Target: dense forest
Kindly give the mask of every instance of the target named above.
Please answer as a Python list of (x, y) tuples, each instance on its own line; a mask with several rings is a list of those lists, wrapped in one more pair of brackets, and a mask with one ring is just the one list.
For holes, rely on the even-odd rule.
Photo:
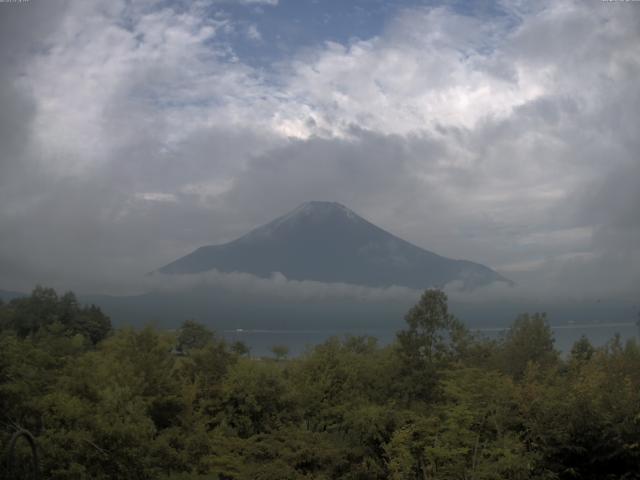
[[(499, 340), (474, 336), (448, 312), (445, 293), (429, 289), (406, 315), (406, 326), (391, 345), (381, 346), (371, 337), (333, 338), (295, 358), (287, 358), (286, 348), (274, 348), (274, 358), (254, 358), (243, 343), (228, 344), (199, 322), (187, 321), (174, 333), (151, 328), (113, 330), (109, 319), (96, 307), (80, 306), (72, 292), (59, 296), (54, 290), (38, 287), (29, 296), (0, 305), (0, 448), (5, 449), (15, 431), (25, 428), (33, 434), (38, 448), (41, 479), (475, 479), (640, 479), (640, 347), (634, 339), (623, 345), (618, 336), (597, 349), (583, 337), (566, 356), (556, 352), (549, 324), (543, 314), (520, 315)], [(9, 454), (3, 456), (3, 473), (11, 479), (30, 466), (28, 443), (19, 441), (12, 459), (16, 470), (8, 471)]]

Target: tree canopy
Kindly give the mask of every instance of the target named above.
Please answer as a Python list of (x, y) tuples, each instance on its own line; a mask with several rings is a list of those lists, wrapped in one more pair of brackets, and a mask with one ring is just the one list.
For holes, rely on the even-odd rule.
[[(29, 297), (0, 304), (0, 446), (4, 447), (17, 428), (29, 429), (38, 443), (43, 478), (68, 479), (455, 479), (523, 479), (596, 480), (640, 478), (640, 347), (634, 339), (624, 344), (617, 337), (601, 348), (579, 339), (565, 359), (556, 351), (548, 322), (543, 314), (521, 315), (501, 338), (491, 340), (471, 335), (448, 311), (446, 296), (441, 291), (428, 290), (406, 316), (407, 325), (392, 344), (383, 347), (372, 337), (331, 338), (298, 357), (286, 357), (286, 349), (273, 347), (276, 358), (250, 358), (244, 345), (229, 345), (207, 327), (192, 320), (184, 322), (178, 331), (161, 331), (154, 328), (111, 330), (108, 318), (96, 307), (80, 306), (72, 293), (58, 296), (54, 290), (38, 287)], [(2, 459), (4, 478), (16, 478)], [(15, 453), (20, 458), (29, 454), (24, 444)]]

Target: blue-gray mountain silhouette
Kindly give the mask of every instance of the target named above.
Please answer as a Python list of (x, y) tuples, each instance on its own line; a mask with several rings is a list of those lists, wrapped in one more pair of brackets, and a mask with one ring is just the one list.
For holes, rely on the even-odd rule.
[(419, 288), (441, 287), (450, 282), (460, 281), (467, 289), (497, 281), (509, 281), (486, 266), (468, 261), (445, 258), (401, 239), (367, 221), (339, 203), (314, 201), (303, 204), (291, 212), (268, 223), (229, 243), (203, 247), (159, 269), (163, 274), (192, 274), (215, 270), (222, 272), (243, 272), (269, 278), (274, 272), (279, 272), (289, 279), (347, 283), (379, 287), (395, 285)]

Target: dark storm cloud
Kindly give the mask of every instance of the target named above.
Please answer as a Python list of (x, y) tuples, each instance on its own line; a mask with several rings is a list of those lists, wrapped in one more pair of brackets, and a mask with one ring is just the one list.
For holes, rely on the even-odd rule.
[(349, 139), (326, 139), (314, 137), (304, 140), (292, 140), (285, 146), (271, 150), (253, 160), (238, 178), (225, 200), (231, 203), (243, 205), (245, 209), (251, 209), (264, 218), (264, 212), (269, 211), (276, 215), (310, 199), (334, 200), (350, 206), (364, 214), (373, 214), (366, 206), (373, 203), (380, 208), (386, 204), (401, 208), (397, 199), (391, 199), (395, 192), (402, 191), (406, 199), (422, 197), (418, 194), (424, 185), (420, 180), (412, 175), (416, 168), (427, 168), (441, 157), (443, 146), (427, 137), (408, 140), (398, 136), (388, 136), (360, 130), (353, 130)]
[(35, 112), (35, 100), (29, 96), (28, 90), (24, 88), (25, 62), (31, 53), (46, 46), (41, 39), (58, 26), (66, 1), (41, 4), (36, 9), (26, 5), (3, 5), (0, 14), (0, 88), (0, 143), (0, 184), (6, 188), (8, 183), (19, 179), (18, 172), (26, 169), (22, 162), (29, 161), (24, 155), (29, 139), (29, 128)]

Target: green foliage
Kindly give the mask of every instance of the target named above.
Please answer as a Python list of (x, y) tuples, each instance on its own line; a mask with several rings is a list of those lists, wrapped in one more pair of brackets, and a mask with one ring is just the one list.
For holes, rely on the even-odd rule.
[[(227, 479), (392, 479), (477, 480), (520, 479), (597, 480), (640, 478), (640, 348), (634, 340), (623, 344), (617, 336), (603, 348), (595, 348), (585, 339), (578, 340), (565, 361), (554, 349), (551, 332), (544, 315), (520, 316), (502, 339), (491, 341), (473, 337), (448, 313), (445, 294), (428, 290), (407, 316), (407, 328), (391, 346), (380, 347), (372, 337), (331, 338), (300, 356), (283, 361), (248, 358), (244, 344), (228, 345), (199, 323), (188, 321), (174, 334), (150, 328), (107, 331), (100, 310), (79, 306), (72, 293), (58, 297), (53, 290), (37, 287), (31, 297), (0, 305), (0, 446), (4, 446), (17, 427), (27, 428), (35, 435), (40, 449), (44, 479), (167, 479), (180, 480)], [(0, 471), (0, 478), (12, 478), (12, 473)], [(282, 348), (273, 352), (282, 359), (286, 353)]]
[(79, 305), (74, 294), (70, 291), (59, 297), (53, 289), (37, 286), (29, 297), (16, 299), (5, 305), (0, 306), (0, 330), (10, 330), (14, 332), (21, 338), (45, 332), (50, 332), (70, 337), (76, 335), (81, 335), (94, 345), (108, 336), (111, 330), (111, 323), (109, 318), (97, 307), (93, 305), (83, 307)]
[(243, 342), (241, 341), (234, 341), (231, 346), (231, 350), (235, 353), (240, 356), (248, 356), (250, 352), (250, 348)]
[(242, 360), (231, 368), (224, 384), (222, 394), (222, 400), (227, 424), (241, 437), (245, 437), (278, 429), (286, 420), (290, 413), (290, 402), (287, 396), (287, 385), (279, 369), (270, 363)]
[(177, 349), (182, 352), (186, 353), (192, 350), (204, 348), (208, 343), (212, 341), (214, 336), (212, 331), (202, 324), (192, 320), (186, 320), (180, 328), (177, 340)]
[(277, 360), (281, 360), (285, 359), (288, 355), (289, 353), (289, 349), (287, 346), (283, 345), (274, 345), (271, 350)]
[(502, 347), (502, 369), (516, 378), (521, 378), (525, 373), (530, 363), (534, 363), (544, 368), (548, 368), (557, 364), (560, 355), (554, 348), (553, 334), (544, 314), (537, 313), (533, 315), (526, 314), (519, 316), (507, 332)]
[(468, 336), (464, 327), (459, 321), (448, 312), (447, 298), (443, 291), (436, 290), (426, 290), (420, 300), (407, 314), (405, 318), (409, 328), (398, 333), (398, 351), (403, 364), (402, 376), (406, 381), (400, 388), (408, 396), (408, 400), (432, 401), (438, 394), (439, 372), (458, 356), (464, 348)]
[(595, 349), (586, 337), (584, 335), (577, 341), (576, 341), (571, 350), (571, 359), (576, 362), (586, 362), (590, 360), (595, 352)]

